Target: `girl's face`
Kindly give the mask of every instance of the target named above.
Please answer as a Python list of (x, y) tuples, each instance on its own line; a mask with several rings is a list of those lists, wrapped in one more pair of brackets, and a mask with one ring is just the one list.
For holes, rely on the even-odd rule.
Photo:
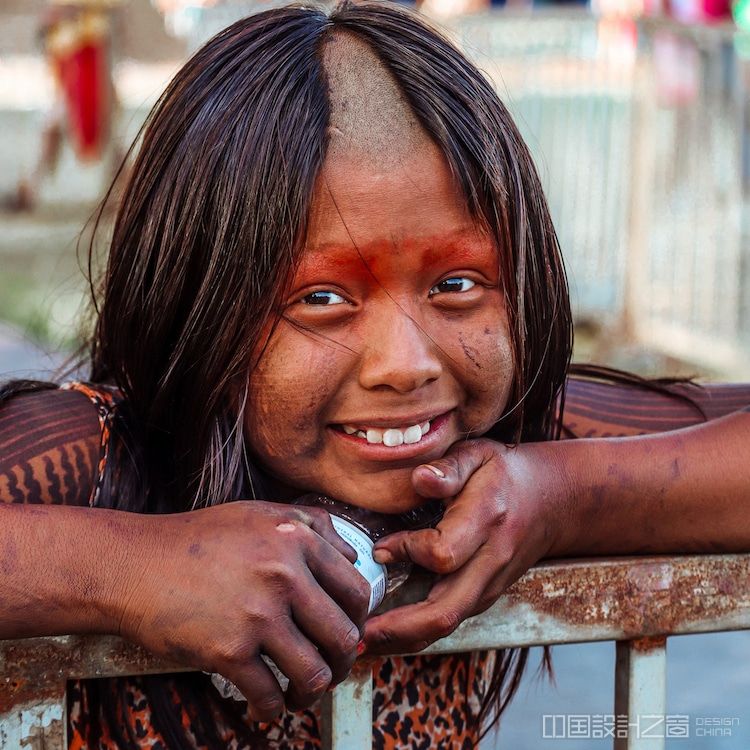
[(274, 477), (298, 491), (317, 491), (363, 507), (386, 512), (403, 512), (425, 501), (411, 489), (411, 469), (442, 456), (456, 441), (483, 434), (497, 421), (506, 406), (513, 373), (510, 337), (494, 242), (471, 218), (440, 151), (430, 144), (390, 171), (364, 168), (355, 160), (339, 156), (326, 160), (314, 194), (306, 246), (281, 318), (251, 378), (245, 421), (250, 444), (257, 458)]

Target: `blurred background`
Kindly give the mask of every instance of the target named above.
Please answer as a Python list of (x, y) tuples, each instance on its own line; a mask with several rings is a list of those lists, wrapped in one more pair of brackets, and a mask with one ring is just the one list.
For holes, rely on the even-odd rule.
[[(710, 379), (750, 379), (750, 213), (747, 206), (750, 171), (750, 0), (593, 0), (589, 3), (509, 0), (498, 6), (483, 0), (424, 0), (419, 9), (436, 19), (496, 85), (531, 148), (544, 183), (568, 267), (577, 329), (576, 359), (621, 367), (647, 375), (689, 375)], [(117, 173), (149, 109), (186, 56), (224, 25), (272, 3), (207, 0), (90, 0), (86, 1), (0, 0), (0, 379), (33, 373), (47, 378), (85, 336), (86, 262), (92, 214)], [(730, 735), (668, 740), (667, 747), (737, 749), (750, 747), (750, 712), (745, 709), (750, 691), (750, 638), (744, 633), (670, 639), (669, 711), (690, 716), (693, 730), (701, 717), (739, 718)], [(612, 740), (543, 738), (544, 714), (605, 715), (612, 712), (614, 647), (610, 644), (556, 647), (557, 685), (526, 679), (497, 737), (486, 740), (485, 747), (610, 748)], [(105, 239), (112, 213), (103, 216)]]

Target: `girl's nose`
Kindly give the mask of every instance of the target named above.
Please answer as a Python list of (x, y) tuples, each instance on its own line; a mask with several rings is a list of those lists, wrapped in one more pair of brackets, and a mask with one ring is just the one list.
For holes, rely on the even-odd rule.
[(439, 377), (442, 371), (442, 365), (438, 355), (439, 349), (427, 333), (405, 312), (394, 305), (391, 314), (379, 318), (377, 325), (369, 326), (362, 357), (359, 375), (360, 384), (366, 389), (389, 388), (401, 393), (407, 393), (415, 390)]

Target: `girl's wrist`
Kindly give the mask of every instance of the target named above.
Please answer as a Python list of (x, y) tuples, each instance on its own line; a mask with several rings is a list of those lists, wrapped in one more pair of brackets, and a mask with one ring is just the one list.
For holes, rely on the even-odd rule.
[(555, 558), (575, 555), (580, 546), (580, 538), (586, 511), (582, 489), (585, 484), (585, 465), (581, 460), (580, 451), (574, 450), (574, 446), (566, 440), (535, 444), (533, 463), (536, 468), (534, 482), (541, 496), (537, 499), (542, 505), (548, 528), (548, 534), (550, 545), (545, 557)]
[(612, 532), (625, 522), (621, 512), (626, 505), (622, 500), (622, 493), (610, 471), (617, 448), (613, 444), (617, 440), (589, 439), (570, 441), (553, 441), (519, 446), (528, 464), (525, 482), (534, 492), (533, 502), (537, 503), (542, 521), (547, 526), (546, 533), (550, 543), (544, 557), (553, 558), (601, 554), (611, 544)]
[(174, 525), (185, 521), (185, 514), (147, 515), (118, 512), (109, 524), (113, 552), (107, 576), (111, 583), (110, 596), (101, 604), (107, 623), (108, 632), (127, 638), (138, 630), (149, 602), (156, 595), (150, 583), (163, 583), (164, 568), (159, 565), (169, 555), (167, 541), (170, 537), (176, 541), (181, 530)]
[(581, 480), (577, 455), (563, 442), (551, 442), (523, 443), (515, 446), (509, 450), (503, 449), (500, 455), (502, 469), (499, 488), (501, 494), (508, 494), (525, 520), (523, 524), (532, 534), (528, 539), (536, 539), (538, 559), (570, 556), (577, 545), (580, 522), (578, 487)]

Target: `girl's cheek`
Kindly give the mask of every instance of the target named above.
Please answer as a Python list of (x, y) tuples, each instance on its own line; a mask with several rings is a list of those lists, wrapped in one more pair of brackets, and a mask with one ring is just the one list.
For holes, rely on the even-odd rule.
[(474, 327), (468, 334), (464, 333), (458, 339), (459, 351), (467, 384), (466, 390), (469, 397), (465, 429), (480, 433), (486, 432), (502, 415), (507, 405), (514, 377), (514, 357), (507, 325), (504, 320), (486, 323), (478, 331)]
[(249, 442), (257, 455), (265, 459), (267, 463), (313, 455), (321, 446), (326, 413), (335, 397), (338, 381), (337, 356), (328, 346), (313, 340), (290, 327), (284, 326), (279, 328), (251, 376), (245, 422)]

